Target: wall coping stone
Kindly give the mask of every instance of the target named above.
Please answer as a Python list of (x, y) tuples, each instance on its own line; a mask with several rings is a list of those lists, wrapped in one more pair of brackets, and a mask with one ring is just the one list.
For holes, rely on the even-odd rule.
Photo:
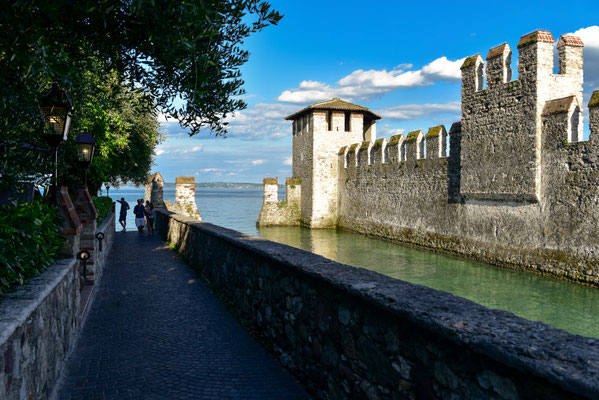
[(73, 257), (69, 259), (62, 259), (57, 261), (41, 274), (29, 280), (23, 285), (18, 286), (13, 292), (0, 296), (0, 344), (5, 343), (18, 327), (22, 325), (54, 289), (75, 266), (76, 261)]
[(106, 229), (109, 223), (113, 223), (115, 222), (114, 220), (115, 214), (113, 211), (106, 216), (99, 227), (97, 227), (96, 232), (105, 232)]
[(282, 264), (297, 273), (326, 283), (340, 290), (351, 294), (381, 309), (406, 319), (420, 327), (467, 347), (473, 351), (520, 371), (524, 371), (552, 382), (566, 390), (583, 396), (594, 397), (599, 396), (599, 340), (571, 334), (538, 321), (530, 321), (506, 311), (490, 309), (467, 299), (423, 286), (399, 280), (368, 270), (345, 265), (306, 251), (204, 222), (199, 221), (158, 208), (157, 212), (195, 229)]

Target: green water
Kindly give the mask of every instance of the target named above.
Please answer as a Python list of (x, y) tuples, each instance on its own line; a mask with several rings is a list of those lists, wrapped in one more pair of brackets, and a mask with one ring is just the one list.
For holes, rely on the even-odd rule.
[(345, 264), (368, 269), (402, 280), (419, 284), (469, 299), (490, 308), (506, 310), (527, 319), (542, 321), (557, 328), (585, 336), (599, 338), (599, 289), (592, 288), (537, 275), (504, 269), (473, 261), (412, 248), (350, 232), (330, 230), (312, 230), (296, 227), (266, 227), (258, 229), (260, 236), (270, 240), (306, 250)]

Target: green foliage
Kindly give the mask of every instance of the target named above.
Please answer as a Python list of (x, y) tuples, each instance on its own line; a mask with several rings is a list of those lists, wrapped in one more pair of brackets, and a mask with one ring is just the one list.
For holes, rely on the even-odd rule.
[(77, 154), (74, 136), (80, 131), (93, 132), (97, 145), (93, 161), (87, 172), (87, 183), (90, 193), (95, 194), (104, 182), (109, 182), (113, 187), (128, 182), (138, 185), (145, 184), (151, 168), (155, 147), (163, 138), (159, 131), (160, 127), (153, 110), (153, 105), (147, 103), (144, 95), (131, 90), (122, 83), (120, 77), (114, 70), (102, 79), (96, 74), (90, 72), (87, 77), (88, 86), (86, 92), (77, 97), (79, 105), (78, 116), (73, 123), (73, 133), (70, 140), (65, 143), (59, 174), (60, 181), (71, 188), (77, 188), (82, 183), (82, 174), (77, 162)]
[[(44, 162), (35, 161), (38, 156), (22, 149), (22, 141), (47, 148), (42, 139), (43, 126), (38, 106), (39, 98), (52, 82), (56, 82), (72, 96), (74, 108), (73, 113), (72, 134), (60, 161), (62, 166), (70, 166), (73, 156), (72, 140), (82, 130), (89, 130), (104, 147), (89, 171), (90, 192), (105, 180), (116, 184), (128, 180), (139, 184), (149, 169), (153, 148), (159, 138), (156, 131), (156, 118), (158, 111), (171, 115), (194, 135), (204, 126), (217, 135), (226, 135), (225, 117), (246, 107), (246, 102), (236, 97), (244, 93), (239, 69), (248, 59), (249, 53), (242, 49), (243, 40), (251, 34), (279, 21), (282, 17), (262, 0), (183, 1), (165, 0), (83, 0), (74, 2), (65, 0), (10, 1), (0, 8), (0, 113), (0, 158), (1, 188), (12, 188), (24, 180), (44, 183), (48, 181), (50, 155), (42, 154)], [(60, 176), (71, 187), (78, 186), (82, 174), (75, 174), (72, 166)]]
[(113, 202), (112, 198), (106, 196), (101, 197), (91, 197), (98, 213), (97, 224), (101, 224), (104, 219), (112, 212)]
[(59, 219), (56, 208), (38, 202), (31, 204), (19, 204), (12, 206), (0, 205), (0, 257), (0, 294), (5, 293), (15, 286), (42, 272), (55, 261), (62, 244), (62, 239), (58, 233), (59, 225)]

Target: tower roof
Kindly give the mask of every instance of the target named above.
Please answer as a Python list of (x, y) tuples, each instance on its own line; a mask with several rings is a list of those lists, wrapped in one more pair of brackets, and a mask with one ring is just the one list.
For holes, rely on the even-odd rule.
[(351, 103), (345, 101), (338, 98), (333, 98), (333, 99), (325, 101), (312, 104), (286, 117), (285, 116), (285, 120), (294, 120), (306, 113), (310, 111), (317, 110), (325, 110), (354, 111), (359, 111), (364, 113), (370, 116), (370, 118), (378, 120), (382, 118), (370, 110), (369, 108)]

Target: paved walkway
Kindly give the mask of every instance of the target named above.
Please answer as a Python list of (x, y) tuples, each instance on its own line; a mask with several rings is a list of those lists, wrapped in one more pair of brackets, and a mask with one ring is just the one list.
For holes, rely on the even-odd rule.
[(157, 237), (140, 236), (135, 232), (116, 232), (115, 242), (79, 341), (64, 373), (63, 383), (57, 399), (302, 399), (307, 397), (289, 374), (278, 366), (273, 360), (236, 321), (196, 277), (193, 272)]

